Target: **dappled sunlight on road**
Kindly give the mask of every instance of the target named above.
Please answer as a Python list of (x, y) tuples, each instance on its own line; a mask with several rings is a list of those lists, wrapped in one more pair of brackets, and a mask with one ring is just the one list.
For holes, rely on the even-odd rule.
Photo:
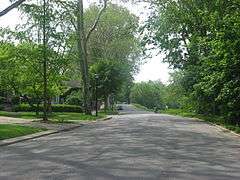
[(84, 126), (73, 131), (57, 134), (4, 147), (0, 148), (0, 164), (1, 168), (0, 179), (11, 177), (13, 179), (80, 179), (164, 179), (222, 179), (240, 179), (240, 174), (239, 170), (240, 166), (240, 139), (230, 134), (224, 133), (217, 129), (203, 122), (189, 119), (166, 115), (154, 114), (130, 114), (126, 115), (115, 115), (112, 120), (90, 124)]

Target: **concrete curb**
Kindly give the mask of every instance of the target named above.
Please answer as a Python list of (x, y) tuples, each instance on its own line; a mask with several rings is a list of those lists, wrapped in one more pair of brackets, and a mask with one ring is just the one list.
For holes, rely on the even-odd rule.
[[(216, 129), (224, 131), (226, 134), (226, 132), (234, 135), (240, 137), (240, 134), (237, 133), (224, 127), (211, 122), (206, 121), (198, 118), (190, 118), (188, 119), (196, 120), (206, 123), (212, 126), (214, 126), (215, 129), (216, 127)], [(180, 117), (182, 117), (181, 115)]]
[[(70, 131), (83, 126), (85, 125), (85, 123), (81, 123), (77, 124), (78, 125), (72, 127), (66, 128), (59, 130), (50, 130), (44, 131), (37, 133), (27, 135), (14, 138), (7, 139), (3, 140), (0, 140), (0, 147), (3, 146), (5, 146), (29, 140), (41, 137), (46, 136), (53, 134), (55, 134), (57, 133)], [(94, 123), (92, 122), (104, 121), (112, 119), (112, 117), (105, 117), (107, 118), (102, 118), (95, 121), (93, 121), (86, 123), (87, 124)]]
[[(84, 121), (80, 123), (83, 125), (90, 124), (102, 121), (106, 121), (112, 119), (112, 116), (107, 117), (94, 120), (86, 120), (84, 123)], [(69, 120), (69, 122), (75, 123), (79, 121), (80, 120)]]
[(112, 119), (112, 116), (107, 116), (109, 117), (97, 119), (96, 121), (106, 121)]
[(49, 130), (47, 131), (45, 131), (41, 132), (28, 135), (18, 137), (14, 138), (7, 139), (5, 140), (1, 140), (0, 142), (0, 146), (5, 146), (20, 142), (32, 139), (41, 137), (56, 133), (59, 131)]
[(222, 126), (215, 124), (211, 122), (206, 121), (202, 119), (196, 118), (186, 117), (177, 115), (165, 114), (167, 115), (176, 116), (174, 117), (178, 116), (176, 117), (186, 118), (199, 121), (206, 123), (210, 125), (219, 130), (221, 130), (225, 132), (227, 132), (236, 136), (240, 137), (240, 134), (237, 133)]
[(240, 134), (237, 133), (222, 126), (212, 123), (209, 123), (214, 126), (216, 127), (214, 128), (220, 129), (224, 131), (232, 134), (236, 136), (240, 137)]

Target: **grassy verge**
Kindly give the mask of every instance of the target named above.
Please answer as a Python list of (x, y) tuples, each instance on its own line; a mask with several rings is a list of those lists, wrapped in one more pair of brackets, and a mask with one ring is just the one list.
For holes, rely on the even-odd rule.
[(217, 116), (207, 115), (197, 114), (193, 112), (189, 112), (185, 110), (181, 109), (168, 109), (166, 110), (161, 110), (160, 113), (162, 113), (174, 115), (179, 115), (179, 116), (195, 118), (201, 119), (224, 127), (239, 134), (240, 134), (240, 127), (235, 125), (233, 125), (226, 121), (225, 120), (223, 117)]
[(118, 110), (117, 112), (116, 107), (114, 110), (108, 109), (107, 111), (103, 110), (101, 110), (100, 109), (99, 114), (114, 115), (117, 115), (118, 114)]
[(90, 115), (86, 115), (82, 113), (55, 113), (49, 118), (52, 119), (54, 121), (63, 122), (67, 122), (71, 121), (69, 122), (76, 121), (89, 121), (93, 120), (92, 121), (102, 118), (106, 117), (107, 116), (103, 113), (99, 113), (98, 116)]
[[(60, 122), (66, 122), (69, 120), (83, 121), (90, 120), (95, 120), (97, 119), (106, 117), (107, 116), (103, 113), (99, 113), (99, 114), (97, 117), (93, 115), (86, 115), (83, 113), (79, 113), (61, 112), (55, 112), (50, 115), (50, 119), (54, 121), (55, 122), (59, 121)], [(37, 119), (41, 118), (41, 113), (40, 116), (36, 116), (36, 113), (34, 112), (12, 112), (0, 111), (0, 116), (4, 116), (17, 118), (30, 119)]]
[(146, 107), (139, 104), (133, 103), (132, 105), (139, 109), (147, 111), (152, 111), (154, 110), (149, 109)]
[(0, 124), (0, 140), (1, 140), (17, 137), (26, 135), (35, 133), (40, 132), (46, 129), (35, 128), (27, 126), (13, 125), (4, 124)]

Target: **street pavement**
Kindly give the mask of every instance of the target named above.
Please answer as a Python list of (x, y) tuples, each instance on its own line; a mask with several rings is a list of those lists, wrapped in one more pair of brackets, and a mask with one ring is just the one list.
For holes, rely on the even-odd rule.
[(0, 180), (77, 180), (166, 180), (236, 180), (240, 180), (240, 139), (239, 137), (216, 128), (204, 122), (191, 119), (167, 115), (150, 113), (136, 110), (128, 114), (128, 108), (132, 109), (131, 106), (123, 105), (125, 110), (125, 115), (120, 115), (114, 116), (112, 120), (104, 121), (85, 125), (72, 131), (55, 134), (7, 146), (0, 147)]

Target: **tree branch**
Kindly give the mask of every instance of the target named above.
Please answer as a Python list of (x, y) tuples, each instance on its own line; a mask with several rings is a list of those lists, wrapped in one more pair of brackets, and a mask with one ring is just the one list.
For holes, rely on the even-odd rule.
[[(73, 10), (73, 7), (71, 7), (69, 6), (71, 5), (67, 4), (67, 2), (60, 0), (55, 0), (55, 2), (60, 4), (60, 6), (66, 9), (66, 12), (70, 19), (70, 21), (76, 31), (77, 29), (77, 27), (75, 23), (74, 15), (71, 14), (71, 8), (72, 8)], [(70, 10), (69, 8), (69, 7), (70, 7)]]
[(101, 16), (105, 10), (107, 6), (107, 0), (104, 0), (104, 4), (102, 8), (99, 12), (97, 16), (93, 25), (89, 31), (86, 37), (86, 43), (87, 43), (92, 33), (95, 29), (99, 22)]
[(19, 0), (15, 2), (6, 8), (4, 10), (0, 11), (0, 17), (3, 16), (9, 12), (13, 9), (18, 7), (20, 5), (25, 1), (27, 0)]

